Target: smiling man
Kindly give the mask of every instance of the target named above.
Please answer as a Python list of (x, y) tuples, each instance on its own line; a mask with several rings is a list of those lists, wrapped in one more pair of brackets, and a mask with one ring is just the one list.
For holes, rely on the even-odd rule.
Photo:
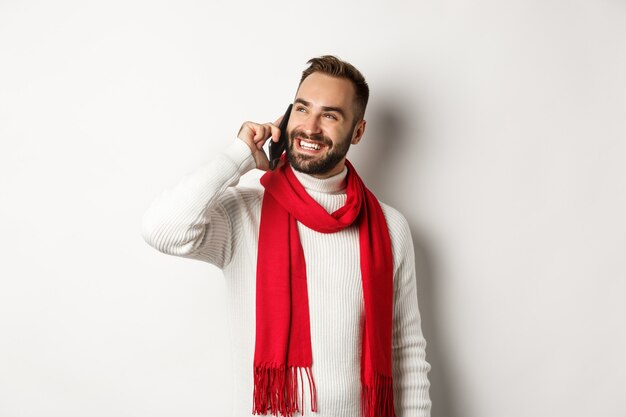
[[(331, 76), (321, 72), (313, 72), (302, 80), (295, 102), (294, 114), (290, 119), (290, 141), (287, 150), (287, 157), (291, 166), (298, 171), (323, 178), (331, 177), (341, 172), (345, 167), (344, 159), (351, 144), (357, 144), (363, 135), (365, 128), (365, 121), (363, 117), (364, 103), (355, 102), (355, 85), (348, 79)], [(368, 91), (361, 92), (363, 102), (367, 100)], [(367, 86), (363, 81), (358, 87), (364, 90)]]
[[(288, 123), (286, 156), (273, 172), (262, 146), (271, 138), (279, 140), (278, 123), (244, 122), (233, 145), (155, 201), (144, 217), (143, 236), (150, 245), (165, 253), (206, 261), (222, 268), (226, 281), (233, 353), (234, 416), (267, 415), (337, 417), (425, 417), (430, 415), (428, 370), (418, 308), (412, 240), (406, 219), (396, 210), (379, 202), (362, 182), (353, 166), (345, 159), (350, 146), (361, 142), (366, 126), (364, 116), (369, 94), (368, 85), (360, 72), (350, 64), (330, 55), (309, 60), (309, 66), (303, 73)], [(254, 168), (266, 171), (259, 187), (248, 188), (237, 186), (241, 176)]]

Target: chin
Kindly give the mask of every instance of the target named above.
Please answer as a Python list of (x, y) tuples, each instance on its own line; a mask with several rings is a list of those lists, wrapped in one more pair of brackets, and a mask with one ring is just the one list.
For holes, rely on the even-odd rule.
[(340, 163), (332, 160), (323, 160), (317, 161), (307, 160), (303, 161), (296, 157), (288, 160), (293, 169), (299, 172), (315, 176), (330, 176)]

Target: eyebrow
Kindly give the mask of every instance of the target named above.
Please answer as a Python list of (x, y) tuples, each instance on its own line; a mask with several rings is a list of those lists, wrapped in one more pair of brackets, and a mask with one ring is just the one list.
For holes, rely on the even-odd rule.
[[(325, 111), (335, 112), (339, 113), (342, 117), (345, 117), (345, 113), (342, 108), (338, 107), (328, 106), (321, 106), (322, 110)], [(295, 98), (295, 103), (299, 103), (307, 107), (311, 107), (311, 103), (303, 99), (299, 98), (297, 98), (296, 100)]]

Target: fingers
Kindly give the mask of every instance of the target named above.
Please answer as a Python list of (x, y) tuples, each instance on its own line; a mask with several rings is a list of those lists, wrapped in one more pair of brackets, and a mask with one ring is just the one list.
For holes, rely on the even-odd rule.
[(263, 149), (264, 145), (271, 136), (274, 143), (279, 140), (281, 132), (278, 126), (284, 117), (280, 116), (274, 123), (267, 123), (261, 124), (249, 121), (242, 124), (238, 134), (238, 138), (244, 141), (250, 148), (253, 154), (258, 169), (269, 170), (269, 161)]
[(270, 136), (274, 136), (278, 137), (280, 134), (280, 130), (273, 123), (260, 124), (252, 122), (245, 122), (242, 126), (239, 132), (238, 137), (246, 142), (250, 145), (255, 147), (261, 149), (264, 144)]
[(271, 133), (272, 140), (275, 142), (278, 142), (279, 138), (280, 138), (281, 132), (276, 123), (272, 124), (268, 124), (270, 125)]
[(285, 116), (281, 116), (271, 125), (273, 125), (272, 138), (274, 142), (278, 142), (280, 138), (281, 133), (282, 133), (279, 127), (284, 117)]
[(262, 149), (263, 145), (271, 136), (274, 141), (278, 140), (276, 139), (280, 134), (280, 130), (276, 126), (271, 123), (265, 123), (267, 124), (257, 125), (256, 133), (254, 137), (254, 142), (258, 149)]

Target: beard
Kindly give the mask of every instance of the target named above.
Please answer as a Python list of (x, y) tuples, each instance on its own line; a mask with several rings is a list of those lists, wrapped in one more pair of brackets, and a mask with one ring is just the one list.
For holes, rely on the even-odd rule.
[[(347, 136), (343, 139), (334, 143), (327, 137), (323, 135), (306, 135), (302, 130), (295, 130), (289, 133), (289, 143), (286, 149), (286, 154), (289, 164), (296, 170), (305, 174), (314, 175), (326, 174), (345, 158), (350, 146), (351, 134)], [(295, 140), (297, 137), (322, 144), (327, 148), (326, 154), (319, 156), (303, 154), (297, 154), (295, 151)]]

